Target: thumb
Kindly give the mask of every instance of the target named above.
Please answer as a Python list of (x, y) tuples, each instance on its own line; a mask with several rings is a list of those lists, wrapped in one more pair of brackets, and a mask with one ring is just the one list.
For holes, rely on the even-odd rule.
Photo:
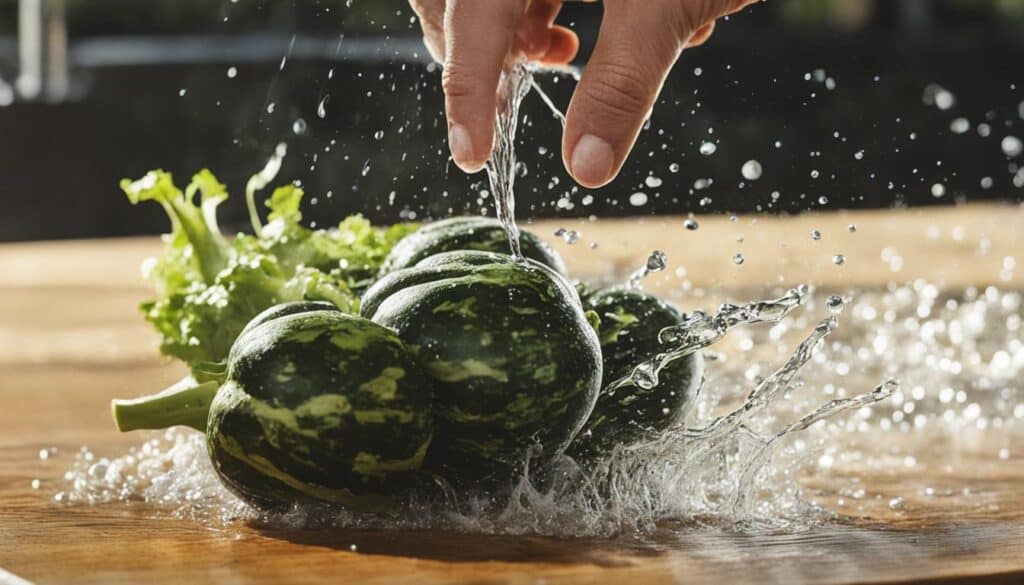
[(592, 56), (570, 103), (563, 141), (563, 159), (570, 174), (583, 186), (593, 188), (605, 185), (617, 175), (657, 97), (668, 73), (691, 34), (686, 19), (680, 18), (673, 22), (672, 15), (680, 14), (678, 9), (666, 8), (671, 4), (659, 0), (649, 0), (642, 3), (625, 0), (607, 0), (599, 37)]

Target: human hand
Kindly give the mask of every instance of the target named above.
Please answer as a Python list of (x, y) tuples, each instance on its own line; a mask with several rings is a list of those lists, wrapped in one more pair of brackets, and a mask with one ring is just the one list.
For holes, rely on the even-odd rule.
[[(570, 104), (561, 148), (566, 168), (576, 181), (589, 188), (604, 186), (618, 174), (658, 96), (667, 74), (684, 48), (701, 44), (710, 36), (716, 20), (758, 0), (604, 0), (604, 18), (595, 49)], [(449, 131), (449, 144), (455, 163), (466, 172), (477, 172), (484, 166), (492, 151), (497, 92), (502, 68), (518, 56), (546, 65), (564, 65), (571, 61), (579, 47), (578, 37), (570, 30), (553, 24), (562, 4), (561, 0), (409, 0), (420, 19), (426, 43), (434, 58), (444, 65), (443, 83)]]

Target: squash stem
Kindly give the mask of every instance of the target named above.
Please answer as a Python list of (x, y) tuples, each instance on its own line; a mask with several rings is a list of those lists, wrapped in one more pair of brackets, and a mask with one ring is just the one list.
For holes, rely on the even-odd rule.
[(112, 414), (117, 428), (123, 432), (140, 429), (160, 429), (178, 425), (187, 426), (205, 433), (209, 409), (219, 387), (218, 383), (214, 381), (200, 383), (191, 377), (186, 377), (177, 383), (156, 394), (135, 399), (114, 399), (111, 404)]

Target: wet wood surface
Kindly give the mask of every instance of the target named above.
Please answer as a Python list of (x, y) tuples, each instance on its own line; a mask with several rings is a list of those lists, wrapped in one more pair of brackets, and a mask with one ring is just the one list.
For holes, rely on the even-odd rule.
[[(183, 368), (158, 357), (155, 337), (135, 309), (148, 293), (138, 277), (140, 260), (160, 250), (155, 238), (0, 245), (0, 585), (15, 583), (415, 583), (768, 582), (863, 583), (867, 582), (1006, 583), (1024, 581), (1024, 468), (1017, 445), (1010, 460), (1000, 460), (984, 448), (940, 472), (937, 464), (918, 473), (936, 473), (936, 484), (971, 485), (973, 497), (908, 498), (900, 514), (892, 514), (885, 497), (871, 498), (843, 521), (795, 534), (741, 534), (668, 526), (641, 539), (630, 534), (611, 539), (567, 539), (467, 535), (439, 532), (338, 531), (312, 532), (267, 531), (243, 524), (213, 527), (168, 516), (141, 504), (61, 505), (52, 499), (75, 452), (84, 445), (101, 455), (118, 455), (140, 442), (139, 435), (116, 433), (109, 417), (109, 398), (143, 393), (178, 379)], [(956, 209), (825, 214), (786, 218), (699, 218), (700, 230), (685, 230), (682, 218), (585, 222), (542, 222), (530, 227), (550, 239), (558, 226), (580, 231), (578, 244), (556, 243), (576, 275), (594, 279), (631, 272), (656, 248), (668, 253), (670, 269), (648, 278), (648, 288), (689, 305), (706, 306), (715, 289), (733, 291), (806, 281), (824, 287), (874, 286), (923, 278), (947, 287), (988, 286), (1024, 288), (1024, 211), (1018, 207), (972, 206)], [(900, 486), (921, 477), (874, 477), (867, 487), (878, 494), (901, 493)], [(829, 502), (827, 481), (816, 490)], [(835, 254), (846, 256), (843, 266), (832, 263)], [(822, 231), (821, 241), (811, 240), (811, 229)], [(43, 460), (39, 451), (52, 448), (57, 451)], [(743, 265), (733, 263), (736, 252), (745, 255)]]

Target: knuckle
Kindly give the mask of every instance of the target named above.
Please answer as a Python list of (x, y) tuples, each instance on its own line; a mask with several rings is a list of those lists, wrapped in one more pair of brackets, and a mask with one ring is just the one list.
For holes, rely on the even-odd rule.
[(649, 78), (633, 67), (610, 64), (594, 64), (589, 68), (597, 71), (590, 71), (591, 83), (581, 87), (583, 97), (605, 114), (616, 116), (634, 116), (646, 112), (651, 106), (651, 96), (648, 90)]
[(478, 94), (480, 85), (473, 82), (472, 78), (464, 67), (455, 62), (449, 61), (442, 70), (442, 87), (445, 95), (451, 98), (456, 98), (471, 97)]

